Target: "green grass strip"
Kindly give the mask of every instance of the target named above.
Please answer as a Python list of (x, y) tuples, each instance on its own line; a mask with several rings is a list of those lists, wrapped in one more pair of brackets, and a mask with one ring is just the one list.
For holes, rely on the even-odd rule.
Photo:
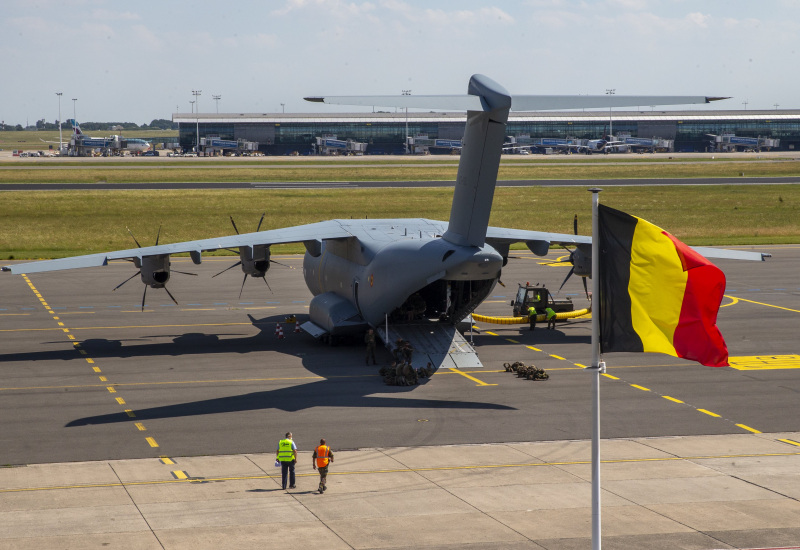
[[(421, 189), (239, 190), (75, 191), (2, 192), (0, 204), (0, 259), (52, 258), (135, 247), (125, 228), (129, 227), (144, 246), (152, 244), (162, 223), (161, 243), (207, 238), (234, 233), (227, 216), (233, 216), (241, 232), (254, 231), (262, 212), (267, 212), (262, 229), (279, 228), (337, 218), (426, 218), (448, 220), (452, 198), (452, 188), (425, 188)], [(800, 185), (611, 187), (601, 194), (602, 202), (653, 222), (690, 244), (721, 245), (800, 242)], [(497, 226), (567, 233), (572, 233), (572, 215), (578, 214), (580, 234), (590, 234), (590, 194), (583, 188), (499, 187), (496, 191), (490, 224)], [(275, 252), (302, 252), (302, 245), (275, 246)]]

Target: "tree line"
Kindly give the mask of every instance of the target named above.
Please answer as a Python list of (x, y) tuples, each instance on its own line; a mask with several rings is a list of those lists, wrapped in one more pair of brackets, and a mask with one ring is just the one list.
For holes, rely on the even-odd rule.
[[(80, 122), (81, 129), (85, 131), (130, 130), (176, 130), (179, 128), (178, 124), (166, 119), (155, 119), (149, 124), (144, 124), (140, 125), (130, 122)], [(35, 130), (58, 130), (58, 122), (47, 122), (44, 118), (35, 122)], [(14, 126), (10, 125), (3, 125), (3, 130), (12, 131), (24, 131), (26, 128), (19, 124)], [(62, 130), (67, 126), (65, 120), (62, 124)]]

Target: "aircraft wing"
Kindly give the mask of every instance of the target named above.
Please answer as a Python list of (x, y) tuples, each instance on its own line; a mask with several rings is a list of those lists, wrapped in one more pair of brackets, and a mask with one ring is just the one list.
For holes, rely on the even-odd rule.
[[(493, 246), (501, 243), (506, 245), (517, 242), (525, 242), (530, 250), (537, 254), (542, 256), (546, 254), (549, 248), (549, 244), (569, 245), (591, 244), (592, 240), (590, 236), (585, 236), (523, 230), (493, 227), (490, 226), (487, 231), (486, 241)], [(763, 261), (772, 254), (766, 253), (698, 246), (691, 248), (706, 258), (757, 261)]]
[(537, 255), (544, 256), (548, 251), (551, 244), (568, 245), (591, 244), (591, 237), (586, 236), (525, 230), (495, 227), (490, 226), (487, 230), (486, 238), (486, 242), (493, 246), (497, 245), (501, 248), (506, 248), (511, 244), (517, 242), (525, 242), (529, 249)]
[(267, 245), (352, 237), (348, 230), (335, 220), (310, 224), (238, 235), (137, 248), (117, 251), (11, 265), (2, 267), (2, 270), (17, 274), (24, 273), (28, 274), (40, 272), (103, 266), (112, 260), (132, 259), (153, 256), (162, 256), (189, 252), (198, 264), (202, 252), (245, 246)]

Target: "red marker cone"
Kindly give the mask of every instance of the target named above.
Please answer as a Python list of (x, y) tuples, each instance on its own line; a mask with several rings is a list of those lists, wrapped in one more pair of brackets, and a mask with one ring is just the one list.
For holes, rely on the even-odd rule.
[(284, 336), (282, 327), (279, 323), (278, 326), (278, 338), (283, 340)]
[(295, 325), (295, 329), (294, 332), (296, 333), (300, 333), (301, 331), (299, 320), (297, 320)]

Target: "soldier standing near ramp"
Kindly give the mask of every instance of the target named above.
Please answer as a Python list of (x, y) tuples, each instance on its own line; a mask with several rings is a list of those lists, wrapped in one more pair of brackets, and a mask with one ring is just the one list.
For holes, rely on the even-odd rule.
[(369, 365), (370, 356), (372, 359), (373, 365), (377, 364), (375, 356), (376, 341), (376, 337), (373, 329), (371, 327), (367, 332), (365, 336), (366, 352), (366, 364)]
[(334, 461), (333, 454), (329, 446), (326, 445), (326, 440), (322, 438), (319, 446), (315, 448), (312, 457), (312, 464), (314, 469), (319, 471), (320, 475), (319, 492), (321, 494), (327, 489), (326, 485), (326, 481), (329, 463)]

